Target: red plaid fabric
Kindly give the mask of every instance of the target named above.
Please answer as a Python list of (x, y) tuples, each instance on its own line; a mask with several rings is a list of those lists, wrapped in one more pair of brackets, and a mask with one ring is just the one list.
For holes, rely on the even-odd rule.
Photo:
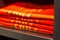
[(0, 24), (3, 25), (7, 27), (15, 28), (21, 30), (26, 30), (40, 33), (52, 35), (54, 34), (54, 5), (38, 5), (30, 3), (21, 2), (17, 2), (17, 3), (6, 6), (0, 9)]

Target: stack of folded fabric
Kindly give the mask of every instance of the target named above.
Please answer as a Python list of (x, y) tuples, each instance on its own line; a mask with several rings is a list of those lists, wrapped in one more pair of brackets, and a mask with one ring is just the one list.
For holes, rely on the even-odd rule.
[(9, 28), (15, 28), (21, 30), (30, 31), (40, 33), (49, 35), (53, 35), (54, 33), (54, 5), (53, 4), (51, 5), (39, 5), (31, 3), (23, 2), (19, 2), (12, 4), (4, 7), (0, 9), (0, 25), (3, 25)]

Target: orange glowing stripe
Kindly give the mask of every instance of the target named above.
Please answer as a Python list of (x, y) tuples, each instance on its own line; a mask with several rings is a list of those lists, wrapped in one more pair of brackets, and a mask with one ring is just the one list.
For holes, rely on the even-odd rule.
[(28, 13), (28, 14), (20, 12), (13, 11), (4, 9), (0, 9), (0, 12), (7, 12), (9, 14), (13, 14), (25, 17), (29, 17), (38, 18), (43, 18), (54, 19), (54, 16), (50, 15), (48, 15), (36, 14)]

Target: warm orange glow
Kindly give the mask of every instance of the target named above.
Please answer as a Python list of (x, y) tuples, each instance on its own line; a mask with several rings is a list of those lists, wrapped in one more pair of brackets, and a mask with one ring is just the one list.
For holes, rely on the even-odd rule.
[[(39, 5), (28, 3), (21, 2), (17, 2), (17, 3), (6, 6), (0, 9), (0, 25), (3, 25), (7, 27), (16, 28), (16, 29), (30, 31), (40, 33), (52, 35), (54, 34), (53, 30), (54, 32), (54, 5)], [(29, 5), (28, 6), (28, 4), (29, 4)]]

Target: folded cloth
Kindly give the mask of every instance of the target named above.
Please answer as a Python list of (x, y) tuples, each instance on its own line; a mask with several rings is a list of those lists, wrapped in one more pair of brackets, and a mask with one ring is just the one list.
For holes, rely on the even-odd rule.
[[(16, 4), (13, 4), (8, 6), (1, 9), (0, 8), (0, 12), (7, 12), (7, 14), (13, 14), (18, 15), (23, 17), (27, 17), (32, 18), (30, 17), (35, 18), (45, 18), (50, 19), (54, 19), (54, 15), (53, 17), (54, 13), (54, 8), (46, 9), (48, 8), (44, 9), (43, 8), (37, 9), (38, 8), (35, 9), (31, 8), (33, 9), (27, 8), (22, 6), (23, 5), (22, 2), (20, 7), (20, 4), (19, 6), (17, 2)], [(18, 5), (18, 6), (17, 7), (17, 5)], [(31, 6), (30, 5), (30, 7), (31, 7)], [(40, 6), (39, 5), (39, 7), (40, 7)], [(48, 5), (48, 7), (49, 7), (49, 6)]]
[[(0, 17), (11, 19), (14, 19), (22, 21), (35, 23), (39, 24), (50, 25), (54, 26), (54, 20), (44, 19), (36, 19), (30, 18), (20, 17), (9, 15), (0, 15)], [(6, 13), (4, 12), (0, 12), (0, 13), (4, 14), (2, 13)]]
[(22, 30), (20, 29), (25, 30), (26, 30), (40, 33), (53, 35), (54, 34), (53, 30), (54, 32), (54, 5), (38, 5), (29, 3), (21, 2), (17, 2), (17, 3), (6, 6), (0, 9), (0, 24), (5, 26), (8, 27), (19, 29)]
[(27, 26), (19, 24), (14, 23), (13, 25), (13, 23), (9, 23), (2, 21), (0, 21), (0, 25), (3, 25), (9, 28), (14, 28), (22, 30), (26, 30), (36, 32), (41, 33), (48, 34), (52, 35), (53, 33), (53, 31), (51, 31), (43, 29), (36, 28), (29, 26)]
[(39, 24), (27, 22), (16, 20), (3, 18), (0, 18), (0, 22), (1, 21), (12, 23), (22, 24), (23, 25), (30, 26), (41, 29), (45, 29), (53, 31), (54, 29), (54, 27), (52, 26), (50, 26)]

